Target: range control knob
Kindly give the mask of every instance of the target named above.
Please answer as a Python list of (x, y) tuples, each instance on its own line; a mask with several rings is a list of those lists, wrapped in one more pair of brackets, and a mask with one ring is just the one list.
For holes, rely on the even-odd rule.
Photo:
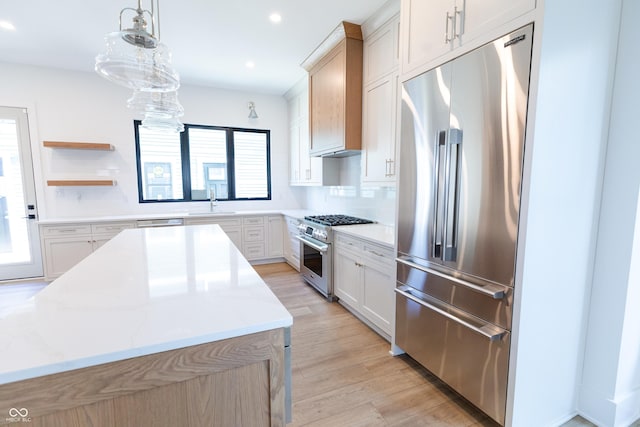
[(319, 240), (321, 240), (326, 241), (327, 237), (327, 233), (325, 231), (321, 230), (315, 230), (313, 234), (313, 237)]

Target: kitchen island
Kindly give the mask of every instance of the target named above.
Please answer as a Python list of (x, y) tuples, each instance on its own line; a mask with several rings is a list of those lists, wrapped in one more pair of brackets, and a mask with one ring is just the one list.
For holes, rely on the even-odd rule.
[(216, 425), (285, 425), (285, 339), (293, 318), (217, 225), (194, 226), (125, 230), (82, 261), (27, 302), (0, 319), (0, 424), (10, 424), (25, 416), (34, 425), (133, 425), (137, 426)]

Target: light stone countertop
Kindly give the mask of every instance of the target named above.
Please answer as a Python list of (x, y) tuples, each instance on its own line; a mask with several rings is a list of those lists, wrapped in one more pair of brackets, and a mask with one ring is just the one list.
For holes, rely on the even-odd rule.
[(42, 225), (71, 224), (77, 224), (97, 222), (150, 220), (157, 219), (190, 218), (217, 217), (240, 216), (263, 215), (283, 215), (302, 219), (306, 215), (318, 214), (312, 211), (301, 209), (275, 210), (262, 210), (228, 211), (220, 210), (217, 212), (208, 212), (207, 210), (188, 212), (179, 212), (146, 213), (123, 215), (110, 215), (90, 217), (75, 217), (53, 218), (39, 219), (38, 223)]
[(91, 366), (268, 330), (291, 326), (293, 321), (290, 314), (217, 225), (136, 229), (125, 230), (22, 305), (16, 307), (0, 319), (0, 384)]
[(395, 231), (394, 227), (376, 223), (371, 224), (345, 225), (343, 226), (333, 227), (334, 233), (342, 233), (372, 241), (393, 249), (395, 244)]

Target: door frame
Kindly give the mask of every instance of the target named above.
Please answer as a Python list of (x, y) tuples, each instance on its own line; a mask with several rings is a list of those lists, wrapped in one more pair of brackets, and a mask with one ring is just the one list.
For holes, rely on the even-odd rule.
[[(13, 114), (17, 121), (18, 133), (18, 146), (22, 170), (22, 177), (26, 204), (31, 204), (35, 206), (36, 218), (29, 220), (28, 232), (30, 237), (32, 261), (29, 267), (5, 267), (0, 267), (0, 281), (8, 281), (44, 277), (44, 266), (38, 222), (40, 210), (37, 196), (41, 193), (43, 187), (38, 183), (42, 182), (40, 170), (40, 162), (39, 151), (34, 149), (33, 141), (37, 140), (35, 130), (35, 108), (20, 107), (5, 105), (0, 105), (0, 109), (9, 116)], [(32, 270), (27, 273), (23, 271)]]

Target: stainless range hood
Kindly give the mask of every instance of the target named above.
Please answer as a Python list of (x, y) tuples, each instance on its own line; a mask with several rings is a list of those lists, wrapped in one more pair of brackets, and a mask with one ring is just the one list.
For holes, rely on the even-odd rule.
[(341, 158), (354, 156), (359, 155), (361, 154), (361, 150), (357, 150), (354, 149), (350, 150), (340, 150), (332, 152), (325, 153), (318, 155), (314, 156), (316, 157), (329, 158)]

